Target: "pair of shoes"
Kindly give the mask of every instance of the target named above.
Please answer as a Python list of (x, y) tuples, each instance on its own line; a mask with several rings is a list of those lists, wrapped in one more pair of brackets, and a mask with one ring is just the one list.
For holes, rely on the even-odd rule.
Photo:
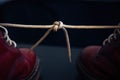
[(77, 69), (79, 73), (79, 78), (81, 74), (82, 75), (84, 80), (120, 80), (120, 31), (119, 29), (115, 29), (113, 33), (114, 34), (112, 34), (108, 37), (109, 38), (104, 40), (106, 41), (104, 41), (102, 46), (98, 46), (92, 45), (94, 46), (89, 46), (83, 49), (82, 53), (79, 55), (76, 61)]
[[(89, 80), (120, 80), (120, 43), (120, 31), (119, 29), (115, 29), (114, 33), (109, 36), (108, 39), (105, 40), (103, 45), (101, 46), (90, 46), (84, 49), (82, 53), (78, 58), (76, 62), (77, 64), (77, 68), (79, 73), (83, 75), (84, 79)], [(21, 49), (16, 48), (16, 43), (9, 38), (8, 34), (7, 29), (1, 26), (0, 27), (0, 66), (0, 80), (39, 80), (40, 76), (39, 68), (40, 68), (39, 64), (39, 60), (35, 54), (35, 52), (29, 49), (25, 48), (19, 48)]]
[(7, 29), (1, 26), (0, 27), (0, 80), (39, 80), (40, 76), (39, 69), (40, 68), (39, 64), (39, 60), (35, 54), (35, 52), (30, 50), (26, 48), (19, 48), (21, 49), (16, 48), (16, 43), (9, 38)]

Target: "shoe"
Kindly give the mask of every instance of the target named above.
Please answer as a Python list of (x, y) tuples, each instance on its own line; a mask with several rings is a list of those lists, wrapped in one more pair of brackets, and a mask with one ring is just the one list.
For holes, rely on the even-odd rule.
[(108, 37), (109, 38), (104, 40), (106, 41), (104, 41), (102, 46), (89, 46), (83, 49), (82, 53), (78, 56), (77, 61), (76, 59), (77, 70), (79, 73), (78, 77), (80, 78), (80, 75), (83, 79), (84, 80), (120, 80), (120, 31), (119, 29), (115, 29), (113, 34), (112, 34)]
[(7, 29), (4, 27), (0, 26), (0, 80), (39, 80), (40, 75), (39, 70), (40, 72), (39, 67), (39, 60), (35, 54), (35, 52), (30, 50), (31, 49), (23, 48), (19, 48), (21, 49), (16, 48), (16, 43), (9, 38)]

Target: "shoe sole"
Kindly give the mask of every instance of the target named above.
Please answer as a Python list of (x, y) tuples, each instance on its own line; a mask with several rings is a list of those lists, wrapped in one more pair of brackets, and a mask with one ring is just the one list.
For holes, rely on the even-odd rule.
[[(78, 77), (83, 79), (84, 80), (98, 80), (100, 79), (96, 79), (90, 75), (81, 61), (80, 58), (82, 55), (80, 55), (78, 59), (76, 61), (76, 67), (78, 71), (79, 76)], [(81, 79), (80, 78), (80, 80), (81, 80)]]
[(40, 80), (40, 61), (37, 57), (36, 62), (36, 63), (32, 72), (25, 80)]

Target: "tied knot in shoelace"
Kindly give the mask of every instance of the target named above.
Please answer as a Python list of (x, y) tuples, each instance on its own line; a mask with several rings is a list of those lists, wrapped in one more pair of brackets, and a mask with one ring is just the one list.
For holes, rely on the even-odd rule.
[(8, 32), (6, 28), (1, 26), (0, 27), (3, 31), (3, 35), (4, 33), (3, 38), (6, 40), (6, 44), (7, 43), (11, 46), (12, 46), (16, 47), (17, 45), (15, 41), (11, 40), (9, 36), (8, 37)]
[(48, 35), (48, 33), (49, 35), (52, 30), (57, 32), (57, 30), (62, 29), (64, 32), (66, 39), (67, 46), (68, 52), (68, 57), (70, 62), (72, 62), (71, 55), (71, 49), (70, 45), (69, 36), (67, 31), (64, 27), (64, 26), (63, 22), (59, 21), (55, 21), (51, 28), (47, 30), (45, 34), (29, 49), (32, 50), (40, 44)]
[(55, 21), (53, 25), (53, 30), (56, 31), (60, 29), (62, 29), (64, 31), (66, 39), (67, 46), (68, 52), (68, 56), (70, 63), (72, 61), (71, 56), (71, 50), (69, 38), (68, 31), (67, 31), (65, 27), (64, 29), (64, 25), (62, 21)]
[(58, 31), (58, 30), (63, 28), (63, 22), (61, 21), (55, 21), (53, 25), (53, 29), (54, 31)]
[(114, 40), (117, 39), (117, 35), (120, 34), (120, 30), (119, 29), (115, 29), (113, 33), (109, 35), (109, 37), (103, 41), (103, 45), (106, 45), (104, 44), (109, 43), (114, 39)]

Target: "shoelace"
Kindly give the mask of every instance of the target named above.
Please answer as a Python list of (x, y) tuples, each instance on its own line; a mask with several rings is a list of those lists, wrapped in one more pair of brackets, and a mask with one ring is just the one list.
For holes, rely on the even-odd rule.
[[(37, 47), (48, 35), (52, 30), (55, 31), (60, 30), (58, 29), (62, 29), (64, 31), (66, 38), (67, 45), (68, 53), (68, 57), (70, 62), (72, 62), (71, 55), (71, 51), (69, 38), (67, 30), (65, 29), (63, 25), (65, 25), (60, 21), (55, 21), (53, 25), (47, 26), (40, 26), (44, 28), (47, 27), (48, 28), (49, 26), (50, 30), (49, 28), (48, 30), (37, 42), (33, 45), (28, 52), (29, 54), (29, 51), (30, 51)], [(3, 30), (4, 28), (5, 34), (4, 38), (6, 38), (6, 43), (7, 41), (10, 45), (14, 45), (16, 48), (16, 43), (12, 40), (9, 38), (7, 29), (3, 27), (2, 26)], [(28, 28), (30, 25), (28, 26), (24, 25), (20, 26), (22, 25), (12, 24), (6, 24), (8, 23), (4, 24), (5, 23), (1, 24), (0, 22), (0, 25), (6, 26), (10, 26), (15, 27), (16, 26), (17, 27), (21, 27)], [(31, 25), (32, 26), (31, 27), (35, 28), (35, 26)]]
[(17, 45), (15, 41), (11, 40), (8, 34), (8, 32), (6, 28), (1, 26), (0, 27), (1, 29), (2, 27), (4, 36), (2, 37), (7, 41), (5, 42), (9, 44), (9, 46), (12, 46), (16, 47)]
[(68, 57), (70, 62), (72, 62), (71, 55), (71, 49), (70, 45), (69, 36), (67, 30), (63, 27), (63, 23), (61, 21), (58, 21), (54, 22), (53, 26), (49, 29), (48, 30), (35, 44), (29, 49), (32, 50), (40, 44), (48, 35), (52, 30), (55, 31), (60, 30), (58, 29), (62, 29), (64, 31), (66, 39), (67, 46), (68, 52)]
[[(10, 27), (25, 28), (49, 28), (47, 32), (43, 35), (43, 37), (38, 40), (30, 49), (31, 50), (32, 50), (45, 39), (52, 30), (57, 31), (58, 29), (62, 29), (65, 33), (67, 44), (68, 50), (68, 55), (70, 63), (71, 61), (71, 51), (69, 39), (68, 33), (66, 29), (66, 28), (77, 29), (109, 29), (116, 28), (120, 28), (120, 26), (94, 26), (86, 25), (88, 26), (84, 25), (74, 25), (76, 26), (72, 25), (66, 25), (64, 24), (60, 21), (55, 21), (53, 25), (27, 25), (19, 24), (5, 23), (0, 23), (0, 25)], [(106, 41), (110, 42), (111, 41), (111, 37), (114, 36), (115, 38), (115, 34), (111, 34), (108, 40), (107, 38), (103, 43), (104, 45), (106, 42)], [(13, 41), (12, 43), (14, 43)]]
[(120, 34), (120, 30), (119, 29), (115, 29), (112, 34), (109, 35), (108, 38), (103, 41), (103, 45), (106, 45), (106, 43), (110, 43), (114, 38), (114, 40), (117, 39), (117, 33)]

